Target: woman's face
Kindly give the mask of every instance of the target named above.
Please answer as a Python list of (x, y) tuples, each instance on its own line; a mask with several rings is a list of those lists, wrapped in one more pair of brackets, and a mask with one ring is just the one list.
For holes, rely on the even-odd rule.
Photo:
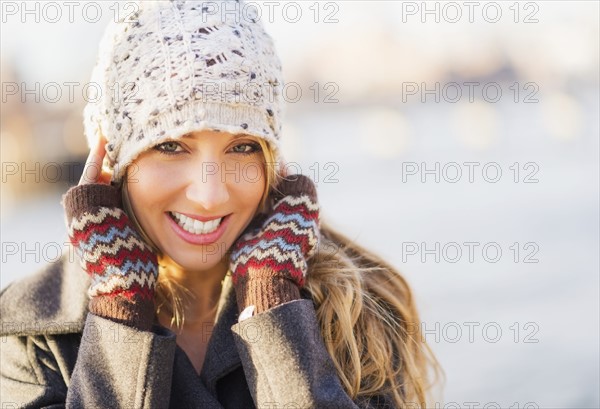
[(128, 192), (132, 208), (141, 226), (165, 256), (187, 271), (201, 271), (209, 269), (218, 264), (235, 241), (252, 220), (257, 210), (265, 189), (264, 159), (260, 146), (255, 137), (210, 131), (189, 133), (176, 141), (162, 142), (140, 155), (128, 170)]

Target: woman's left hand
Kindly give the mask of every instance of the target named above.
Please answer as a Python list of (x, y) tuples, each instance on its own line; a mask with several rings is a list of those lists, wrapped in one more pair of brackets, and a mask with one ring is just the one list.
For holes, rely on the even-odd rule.
[(308, 177), (301, 175), (293, 175), (285, 177), (277, 187), (272, 210), (259, 227), (241, 236), (232, 248), (230, 262), (233, 284), (236, 289), (239, 311), (250, 305), (255, 305), (257, 313), (287, 301), (299, 298), (299, 290), (304, 284), (307, 271), (307, 262), (316, 252), (319, 240), (319, 207), (315, 185)]

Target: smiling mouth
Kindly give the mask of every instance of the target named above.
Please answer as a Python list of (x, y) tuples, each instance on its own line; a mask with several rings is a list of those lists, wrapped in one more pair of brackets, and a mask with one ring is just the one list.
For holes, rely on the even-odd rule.
[(190, 233), (199, 235), (202, 234), (208, 234), (213, 232), (217, 230), (224, 218), (224, 217), (205, 222), (200, 221), (189, 217), (180, 213), (174, 212), (168, 212), (169, 216), (184, 230)]

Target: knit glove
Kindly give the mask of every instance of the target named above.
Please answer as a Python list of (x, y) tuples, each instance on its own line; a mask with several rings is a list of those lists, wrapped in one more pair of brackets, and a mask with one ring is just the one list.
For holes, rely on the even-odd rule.
[(154, 317), (154, 292), (158, 271), (157, 257), (153, 251), (145, 244), (122, 208), (119, 190), (115, 187), (107, 184), (93, 183), (72, 187), (63, 197), (63, 205), (65, 209), (69, 238), (79, 257), (83, 268), (91, 278), (89, 311), (97, 315), (143, 330), (150, 330)]
[(319, 208), (315, 185), (308, 177), (301, 175), (287, 176), (277, 187), (278, 192), (274, 195), (272, 210), (263, 221), (251, 225), (250, 231), (242, 235), (233, 246), (230, 259), (230, 265), (238, 306), (240, 312), (250, 305), (255, 305), (255, 313), (259, 313), (286, 302), (300, 298), (299, 289), (304, 286), (307, 270), (307, 261), (316, 251), (319, 240)]

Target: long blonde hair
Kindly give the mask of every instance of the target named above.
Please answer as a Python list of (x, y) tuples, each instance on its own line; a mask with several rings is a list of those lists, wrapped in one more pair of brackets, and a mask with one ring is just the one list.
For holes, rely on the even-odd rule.
[[(322, 337), (346, 393), (354, 400), (376, 395), (388, 395), (393, 405), (400, 408), (426, 407), (432, 387), (444, 373), (421, 332), (421, 324), (412, 292), (408, 284), (398, 271), (379, 257), (339, 232), (321, 220), (321, 239), (317, 253), (308, 261), (308, 273), (304, 290), (309, 293), (314, 303)], [(167, 273), (159, 274), (156, 294), (157, 313), (163, 308), (172, 316), (172, 324), (181, 328), (184, 322), (183, 305), (187, 291), (175, 282)], [(258, 139), (264, 155), (265, 167), (265, 192), (259, 206), (261, 212), (268, 211), (270, 193), (275, 189), (281, 177), (278, 173), (273, 151), (266, 141)], [(157, 251), (156, 247), (143, 231), (133, 212), (128, 195), (125, 176), (122, 190), (125, 209), (145, 240)]]
[(399, 272), (379, 257), (322, 222), (320, 250), (309, 262), (309, 271), (305, 287), (315, 303), (317, 315), (328, 352), (332, 358), (343, 386), (347, 393), (353, 398), (382, 394), (390, 396), (395, 407), (424, 408), (431, 388), (443, 372), (420, 330), (421, 324), (413, 296), (408, 284)]

